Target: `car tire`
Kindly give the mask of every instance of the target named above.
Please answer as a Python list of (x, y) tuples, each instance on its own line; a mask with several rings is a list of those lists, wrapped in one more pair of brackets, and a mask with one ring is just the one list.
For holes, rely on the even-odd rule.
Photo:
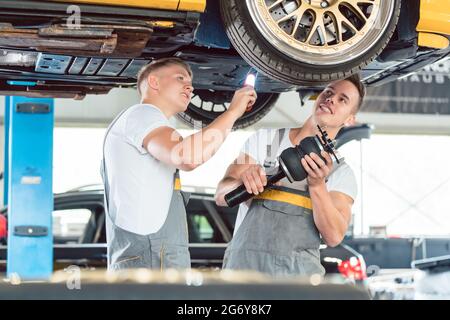
[[(198, 90), (195, 90), (193, 94), (193, 98), (186, 111), (177, 115), (177, 117), (185, 123), (192, 127), (199, 128), (204, 127), (208, 125), (227, 109), (227, 105), (232, 99), (234, 92), (230, 91)], [(242, 129), (250, 126), (262, 119), (274, 106), (279, 96), (279, 93), (258, 93), (258, 97), (251, 110), (247, 112), (234, 123), (233, 130)], [(205, 103), (210, 104), (206, 108), (202, 107)], [(216, 110), (215, 106), (220, 106), (220, 110)]]
[[(377, 4), (370, 9), (369, 1), (363, 1), (367, 6), (362, 6), (359, 2), (355, 5), (365, 17), (358, 15), (352, 1), (338, 0), (332, 0), (324, 1), (334, 3), (329, 10), (334, 10), (332, 14), (327, 14), (319, 8), (308, 10), (297, 19), (301, 23), (294, 23), (291, 19), (277, 23), (293, 13), (288, 11), (287, 6), (293, 3), (300, 4), (301, 0), (285, 0), (281, 1), (269, 0), (262, 1), (246, 0), (221, 0), (220, 4), (223, 22), (230, 41), (245, 61), (269, 77), (294, 85), (320, 85), (335, 80), (345, 78), (358, 72), (380, 54), (388, 43), (396, 27), (400, 12), (401, 0), (370, 0)], [(270, 3), (281, 2), (282, 8), (268, 10)], [(279, 14), (275, 10), (280, 10), (282, 18), (275, 20), (272, 15)], [(330, 30), (334, 30), (334, 40), (330, 43)], [(310, 26), (321, 21), (325, 23), (315, 28)], [(284, 29), (286, 23), (291, 23), (291, 29)], [(314, 29), (311, 40), (308, 40), (312, 29)], [(379, 22), (379, 27), (369, 27)], [(313, 6), (304, 2), (301, 6)], [(308, 19), (312, 21), (308, 30)], [(316, 38), (316, 45), (310, 41)], [(321, 33), (322, 27), (328, 32)], [(347, 23), (352, 23), (353, 30)], [(315, 19), (319, 15), (323, 19)], [(267, 11), (263, 8), (265, 4)]]

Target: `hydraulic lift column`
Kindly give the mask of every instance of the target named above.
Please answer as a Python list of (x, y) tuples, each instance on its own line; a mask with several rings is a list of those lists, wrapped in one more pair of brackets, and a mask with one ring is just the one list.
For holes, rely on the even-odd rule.
[(52, 179), (54, 108), (53, 99), (43, 98), (9, 97), (5, 101), (5, 165), (4, 170), (5, 196), (4, 201), (8, 208), (7, 276), (10, 278), (16, 275), (23, 279), (47, 279), (51, 276), (53, 269), (53, 246), (52, 223), (53, 202)]

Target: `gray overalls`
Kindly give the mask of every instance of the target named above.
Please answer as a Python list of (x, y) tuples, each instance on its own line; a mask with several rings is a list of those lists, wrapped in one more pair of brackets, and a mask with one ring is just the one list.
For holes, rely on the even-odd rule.
[[(308, 192), (280, 186), (271, 186), (262, 193), (254, 197), (243, 221), (226, 250), (224, 258), (223, 268), (230, 269), (255, 270), (275, 276), (324, 274), (325, 272), (320, 262), (319, 248), (320, 244), (320, 235), (315, 225), (312, 212), (312, 203)], [(277, 139), (281, 141), (285, 131), (281, 129), (275, 136), (272, 146)], [(275, 164), (268, 156), (265, 163)], [(278, 152), (272, 150), (272, 156)]]
[[(158, 232), (147, 235), (140, 235), (125, 230), (119, 227), (114, 223), (115, 217), (108, 209), (109, 187), (105, 162), (105, 158), (103, 155), (102, 167), (101, 172), (105, 188), (106, 231), (107, 237), (107, 248), (108, 270), (117, 270), (135, 268), (148, 268), (164, 270), (168, 268), (185, 269), (190, 268), (190, 254), (188, 248), (188, 242), (187, 219), (185, 207), (187, 200), (181, 190), (181, 186), (178, 169), (174, 174), (174, 187), (170, 205), (168, 215), (162, 227)], [(110, 126), (105, 136), (104, 145), (105, 147), (106, 137), (114, 124), (122, 114), (120, 114)]]

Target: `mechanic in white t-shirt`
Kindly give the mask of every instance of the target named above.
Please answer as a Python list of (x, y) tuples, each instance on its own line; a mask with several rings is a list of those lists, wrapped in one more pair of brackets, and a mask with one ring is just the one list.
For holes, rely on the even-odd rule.
[(183, 139), (169, 123), (171, 117), (186, 110), (190, 102), (193, 89), (192, 82), (192, 72), (188, 64), (177, 58), (168, 58), (155, 61), (144, 67), (138, 74), (137, 87), (141, 97), (141, 102), (125, 110), (111, 124), (105, 137), (102, 173), (105, 186), (105, 200), (108, 213), (107, 220), (108, 268), (114, 270), (143, 267), (148, 268), (190, 268), (185, 207), (180, 189), (178, 170), (191, 171), (211, 158), (224, 141), (235, 122), (256, 101), (256, 93), (252, 87), (245, 87), (237, 90), (227, 111), (222, 114), (208, 126), (196, 133)]
[(353, 170), (344, 162), (336, 166), (329, 154), (322, 151), (323, 160), (316, 154), (312, 153), (299, 160), (308, 175), (305, 180), (291, 183), (285, 177), (275, 185), (267, 186), (267, 175), (273, 174), (278, 165), (278, 157), (282, 151), (297, 145), (306, 137), (320, 135), (317, 125), (326, 129), (330, 139), (334, 139), (342, 127), (354, 124), (356, 115), (362, 103), (366, 90), (357, 75), (346, 79), (333, 82), (318, 96), (312, 114), (301, 127), (280, 129), (260, 130), (246, 142), (238, 158), (228, 168), (216, 191), (216, 203), (221, 206), (226, 206), (225, 195), (244, 183), (248, 193), (254, 194), (252, 199), (240, 205), (233, 238), (225, 252), (223, 268), (255, 270), (275, 276), (324, 274), (324, 269), (321, 265), (319, 250), (321, 239), (329, 246), (337, 246), (343, 239), (351, 219), (351, 209), (357, 194), (357, 185)]

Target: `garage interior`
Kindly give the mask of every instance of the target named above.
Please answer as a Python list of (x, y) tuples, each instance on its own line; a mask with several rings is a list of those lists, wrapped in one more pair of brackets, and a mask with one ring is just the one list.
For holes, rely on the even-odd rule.
[[(441, 56), (431, 64), (370, 86), (362, 109), (357, 118), (358, 126), (364, 126), (363, 138), (352, 139), (339, 149), (357, 176), (358, 196), (352, 209), (352, 221), (341, 247), (346, 256), (325, 256), (321, 258), (335, 271), (322, 278), (273, 279), (254, 273), (229, 274), (220, 270), (224, 251), (231, 238), (236, 212), (215, 207), (214, 198), (215, 189), (229, 163), (235, 159), (246, 140), (260, 128), (300, 127), (311, 113), (317, 88), (307, 87), (295, 90), (285, 87), (271, 110), (259, 121), (232, 132), (217, 154), (204, 165), (194, 171), (181, 173), (182, 190), (191, 194), (192, 230), (190, 245), (193, 269), (185, 272), (161, 272), (149, 270), (135, 270), (114, 275), (106, 272), (106, 241), (104, 228), (103, 187), (99, 169), (102, 158), (102, 146), (106, 129), (121, 111), (140, 102), (135, 87), (114, 88), (105, 94), (88, 94), (81, 100), (66, 98), (33, 98), (4, 94), (0, 99), (0, 169), (2, 180), (0, 191), (3, 207), (0, 220), (0, 299), (35, 299), (44, 293), (44, 298), (83, 299), (311, 299), (364, 299), (387, 300), (450, 299), (450, 287), (441, 288), (450, 270), (450, 167), (445, 164), (450, 155), (450, 48), (439, 50)], [(179, 118), (171, 118), (171, 123), (184, 137), (198, 130)], [(209, 82), (204, 77), (208, 69), (201, 69), (194, 58), (191, 63), (195, 72), (203, 74), (198, 89), (207, 90)], [(381, 72), (365, 73), (366, 83), (370, 84)], [(269, 86), (280, 81), (264, 77), (265, 86)], [(210, 64), (222, 64), (222, 60), (207, 57)], [(15, 85), (26, 86), (25, 79), (20, 78)], [(32, 214), (27, 202), (32, 203), (37, 210)], [(189, 62), (189, 53), (179, 56)]]

